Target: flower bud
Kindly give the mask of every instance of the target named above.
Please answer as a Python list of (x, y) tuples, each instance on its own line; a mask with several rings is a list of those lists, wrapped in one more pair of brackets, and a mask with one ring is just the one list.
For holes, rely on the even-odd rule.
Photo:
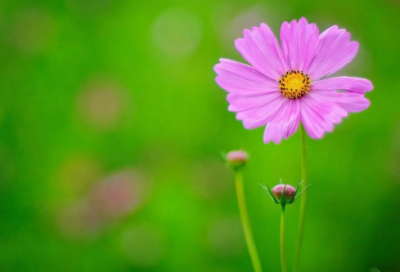
[(280, 201), (282, 198), (283, 193), (285, 190), (285, 198), (286, 200), (290, 200), (293, 196), (295, 194), (296, 190), (293, 186), (284, 184), (280, 184), (275, 186), (272, 188), (272, 194)]
[(245, 151), (239, 150), (235, 151), (230, 151), (226, 156), (226, 160), (229, 166), (233, 168), (235, 170), (237, 170), (241, 168), (245, 165), (247, 161), (249, 156), (248, 155)]
[(260, 185), (263, 190), (275, 204), (280, 204), (284, 210), (286, 204), (292, 204), (310, 185), (306, 186), (301, 192), (298, 192), (299, 188), (302, 183), (302, 181), (300, 181), (297, 186), (297, 188), (292, 187), (294, 186), (283, 184), (279, 184), (273, 187), (271, 191), (268, 185), (264, 186)]

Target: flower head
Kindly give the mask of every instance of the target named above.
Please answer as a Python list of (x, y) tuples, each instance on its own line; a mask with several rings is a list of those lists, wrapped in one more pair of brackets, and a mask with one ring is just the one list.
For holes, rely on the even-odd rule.
[(302, 183), (302, 181), (300, 181), (295, 189), (292, 185), (283, 184), (281, 183), (275, 186), (271, 190), (268, 185), (264, 186), (260, 185), (261, 187), (264, 191), (274, 203), (279, 204), (284, 207), (285, 205), (294, 203), (293, 202), (311, 185), (306, 186), (300, 193), (299, 190), (300, 186)]
[(235, 151), (230, 151), (226, 156), (226, 161), (229, 167), (230, 167), (236, 171), (237, 170), (241, 169), (246, 163), (248, 159), (248, 153), (242, 150), (233, 150)]
[[(282, 184), (278, 184), (272, 188), (272, 192), (273, 196), (279, 200), (283, 199), (281, 198), (283, 197), (287, 200), (290, 200), (293, 196), (296, 191), (296, 190), (293, 186), (289, 185)], [(284, 197), (283, 195), (284, 191), (285, 192)]]
[(266, 125), (264, 136), (264, 143), (272, 141), (277, 144), (296, 132), (300, 121), (304, 125), (305, 129), (311, 138), (322, 138), (325, 132), (332, 132), (334, 124), (338, 123), (351, 112), (358, 112), (366, 109), (370, 104), (369, 100), (365, 98), (364, 93), (373, 90), (372, 83), (366, 79), (346, 76), (326, 78), (341, 69), (354, 58), (358, 50), (358, 43), (350, 40), (350, 35), (346, 30), (333, 26), (329, 28), (320, 34), (316, 25), (308, 23), (305, 18), (301, 18), (298, 22), (294, 20), (290, 23), (285, 21), (282, 25), (280, 34), (281, 46), (267, 24), (244, 31), (244, 37), (236, 40), (235, 44), (237, 49), (251, 66), (223, 58), (214, 68), (217, 74), (216, 82), (229, 93), (227, 99), (230, 104), (228, 110), (235, 112), (237, 120), (242, 120), (245, 128), (252, 129)]

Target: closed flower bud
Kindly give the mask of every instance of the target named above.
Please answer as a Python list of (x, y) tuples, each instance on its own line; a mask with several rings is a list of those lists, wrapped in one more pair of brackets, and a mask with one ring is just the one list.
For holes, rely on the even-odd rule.
[(292, 187), (294, 186), (283, 184), (281, 183), (275, 186), (271, 190), (268, 185), (264, 186), (260, 185), (261, 187), (264, 191), (274, 203), (279, 204), (284, 208), (286, 204), (292, 204), (310, 185), (306, 186), (301, 192), (298, 192), (299, 188), (302, 183), (302, 181), (300, 181), (297, 186), (297, 188)]
[(228, 164), (228, 166), (232, 167), (235, 171), (240, 169), (241, 168), (245, 165), (247, 161), (249, 156), (248, 155), (245, 151), (239, 150), (235, 151), (233, 151), (229, 152), (226, 156), (226, 160)]
[(292, 198), (296, 191), (296, 189), (292, 186), (290, 185), (281, 184), (274, 186), (272, 189), (272, 194), (279, 200), (283, 199), (282, 198), (283, 193), (285, 190), (285, 198), (286, 200), (290, 200)]

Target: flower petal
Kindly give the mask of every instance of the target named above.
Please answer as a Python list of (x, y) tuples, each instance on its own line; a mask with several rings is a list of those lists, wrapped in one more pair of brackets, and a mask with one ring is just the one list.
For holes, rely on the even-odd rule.
[(336, 103), (343, 108), (346, 112), (359, 112), (364, 110), (368, 108), (371, 102), (362, 94), (357, 93), (353, 92), (345, 92), (343, 93), (330, 90), (317, 90), (308, 93), (314, 97), (319, 97), (319, 98), (328, 100)]
[(300, 119), (300, 101), (297, 99), (286, 99), (280, 110), (271, 122), (267, 124), (264, 133), (263, 139), (266, 144), (272, 141), (276, 144), (278, 144), (281, 142), (282, 138), (286, 139), (297, 131)]
[(312, 82), (311, 89), (336, 90), (343, 90), (362, 94), (366, 92), (371, 91), (373, 87), (372, 83), (368, 80), (363, 78), (349, 77), (336, 77), (332, 78), (328, 78)]
[(322, 138), (325, 132), (331, 132), (333, 129), (333, 124), (340, 123), (343, 117), (347, 116), (347, 112), (337, 104), (328, 100), (318, 97), (313, 97), (310, 93), (308, 95), (301, 99), (301, 121), (310, 137), (315, 139)]
[(320, 35), (318, 47), (317, 47), (315, 56), (309, 66), (308, 73), (313, 80), (322, 78), (323, 77), (334, 73), (339, 70), (351, 61), (355, 56), (358, 50), (358, 43), (354, 41), (350, 42), (350, 34), (343, 29), (340, 29), (336, 26), (332, 26)]
[(226, 59), (220, 59), (220, 64), (215, 65), (214, 69), (217, 74), (216, 81), (220, 87), (231, 93), (248, 94), (252, 92), (257, 93), (266, 93), (278, 90), (278, 81), (273, 81), (259, 72), (254, 68), (250, 66), (234, 61)]
[(265, 125), (269, 122), (273, 120), (273, 119), (281, 109), (284, 103), (287, 99), (279, 93), (277, 95), (263, 105), (258, 107), (256, 107), (243, 111), (238, 112), (236, 116), (237, 120), (243, 120), (243, 124), (246, 129), (253, 129)]
[(283, 95), (279, 91), (273, 92), (265, 94), (251, 94), (247, 95), (237, 94), (228, 94), (227, 99), (230, 104), (228, 108), (229, 111), (238, 112), (265, 106), (267, 104), (273, 101)]
[(309, 65), (315, 54), (317, 47), (319, 39), (319, 30), (315, 24), (309, 24), (305, 18), (301, 18), (298, 23), (294, 20), (289, 24), (288, 22), (284, 22), (282, 25), (280, 34), (281, 38), (282, 49), (286, 62), (290, 69), (298, 70), (307, 71)]
[(246, 61), (259, 71), (272, 79), (277, 80), (282, 74), (286, 72), (286, 64), (283, 58), (280, 46), (275, 36), (268, 26), (264, 24), (261, 24), (260, 28), (254, 27), (250, 30), (244, 30), (244, 38), (237, 39), (235, 42), (236, 49), (240, 52)]

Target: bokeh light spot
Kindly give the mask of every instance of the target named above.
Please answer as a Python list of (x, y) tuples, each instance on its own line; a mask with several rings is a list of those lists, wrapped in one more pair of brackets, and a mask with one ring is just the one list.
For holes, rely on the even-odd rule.
[(144, 184), (142, 176), (134, 170), (128, 169), (130, 170), (123, 170), (110, 175), (106, 177), (94, 186), (91, 191), (89, 197), (91, 202), (102, 215), (104, 217), (120, 217), (130, 212), (142, 202), (144, 195)]
[(49, 47), (50, 43), (53, 38), (55, 30), (55, 23), (53, 18), (50, 13), (45, 10), (37, 8), (31, 8), (20, 11), (16, 16), (14, 23), (11, 28), (12, 28), (10, 35), (10, 41), (21, 54), (29, 55), (44, 51)]
[(90, 81), (79, 96), (78, 99), (78, 109), (83, 119), (92, 127), (101, 130), (109, 130), (115, 127), (122, 118), (128, 102), (128, 94), (120, 87), (116, 83), (101, 79)]
[(201, 40), (202, 32), (202, 24), (200, 18), (195, 14), (188, 10), (180, 8), (173, 8), (164, 11), (157, 17), (153, 24), (152, 31), (152, 36), (155, 46), (165, 53), (173, 57), (184, 58), (190, 56), (197, 48)]

